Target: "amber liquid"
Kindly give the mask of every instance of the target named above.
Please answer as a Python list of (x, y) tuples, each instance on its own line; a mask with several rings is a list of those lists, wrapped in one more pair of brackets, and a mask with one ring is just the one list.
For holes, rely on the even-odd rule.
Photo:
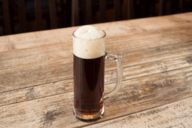
[(77, 117), (83, 120), (90, 120), (99, 118), (103, 112), (101, 112), (103, 108), (103, 102), (102, 98), (104, 89), (104, 62), (105, 58), (104, 56), (94, 59), (86, 59), (80, 58), (74, 55), (73, 57), (74, 59), (74, 106), (76, 117)]

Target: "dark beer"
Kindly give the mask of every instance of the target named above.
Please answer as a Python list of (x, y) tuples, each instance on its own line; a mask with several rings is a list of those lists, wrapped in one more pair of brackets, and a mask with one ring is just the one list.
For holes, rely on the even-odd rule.
[(114, 55), (110, 54), (106, 55), (105, 46), (105, 38), (106, 34), (105, 31), (101, 30), (98, 29), (93, 26), (83, 26), (79, 28), (73, 33), (73, 55), (74, 63), (73, 61), (74, 77), (74, 115), (79, 119), (87, 121), (94, 120), (98, 119), (102, 117), (104, 113), (103, 99), (104, 85), (104, 69), (105, 59), (109, 59), (114, 61), (117, 65), (117, 73), (118, 79), (117, 77), (116, 85), (113, 90), (106, 94), (105, 96), (109, 96), (113, 94), (118, 88), (120, 84), (122, 77), (122, 75), (121, 58), (116, 55)]
[(104, 89), (104, 68), (105, 56), (103, 56), (96, 58), (92, 59), (88, 59), (80, 58), (74, 55), (73, 54), (74, 64), (73, 62), (74, 70), (74, 105), (76, 112), (76, 113), (80, 113), (83, 116), (89, 115), (93, 115), (98, 113), (102, 110), (103, 106), (103, 102), (102, 98)]

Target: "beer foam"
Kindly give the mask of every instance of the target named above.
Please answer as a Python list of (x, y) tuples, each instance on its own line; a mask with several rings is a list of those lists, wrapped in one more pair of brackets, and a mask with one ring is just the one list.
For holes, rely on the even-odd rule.
[(78, 57), (86, 59), (91, 59), (100, 57), (104, 55), (105, 53), (105, 41), (103, 37), (105, 36), (105, 32), (101, 30), (100, 30), (93, 26), (87, 25), (88, 26), (83, 26), (79, 28), (74, 32), (73, 41), (73, 53)]

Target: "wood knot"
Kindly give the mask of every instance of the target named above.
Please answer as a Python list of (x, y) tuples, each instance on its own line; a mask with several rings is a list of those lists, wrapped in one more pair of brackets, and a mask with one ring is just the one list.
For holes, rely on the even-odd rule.
[(53, 124), (51, 123), (56, 120), (59, 115), (63, 113), (62, 112), (57, 110), (53, 110), (51, 111), (47, 111), (44, 115), (43, 122), (43, 126), (45, 127), (47, 127)]
[(155, 82), (153, 82), (149, 85), (151, 85), (151, 88), (156, 89), (157, 88), (161, 88), (171, 86), (173, 85), (175, 81), (172, 79), (162, 79), (162, 80)]
[(187, 63), (192, 64), (192, 56), (189, 56), (187, 57), (186, 58)]
[(29, 88), (25, 95), (27, 100), (30, 100), (35, 99), (36, 95), (34, 89), (35, 88)]
[(48, 111), (45, 115), (46, 120), (49, 121), (53, 121), (57, 118), (55, 117), (61, 114), (61, 112), (53, 111), (52, 111)]

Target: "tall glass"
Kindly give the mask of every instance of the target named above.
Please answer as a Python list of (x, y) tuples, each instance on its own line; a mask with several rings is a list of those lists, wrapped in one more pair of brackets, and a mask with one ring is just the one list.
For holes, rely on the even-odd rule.
[(117, 55), (109, 54), (105, 51), (105, 38), (106, 34), (103, 30), (103, 36), (99, 38), (93, 39), (86, 39), (80, 38), (73, 34), (73, 61), (74, 89), (74, 113), (77, 118), (83, 120), (93, 120), (101, 118), (104, 113), (104, 107), (103, 103), (104, 97), (104, 78), (105, 60), (107, 59), (114, 60), (115, 63), (116, 61), (117, 67), (117, 74), (116, 85), (112, 91), (106, 94), (108, 96), (112, 95), (115, 91), (117, 91), (120, 85), (122, 77), (122, 69), (121, 60), (122, 60), (121, 56)]

